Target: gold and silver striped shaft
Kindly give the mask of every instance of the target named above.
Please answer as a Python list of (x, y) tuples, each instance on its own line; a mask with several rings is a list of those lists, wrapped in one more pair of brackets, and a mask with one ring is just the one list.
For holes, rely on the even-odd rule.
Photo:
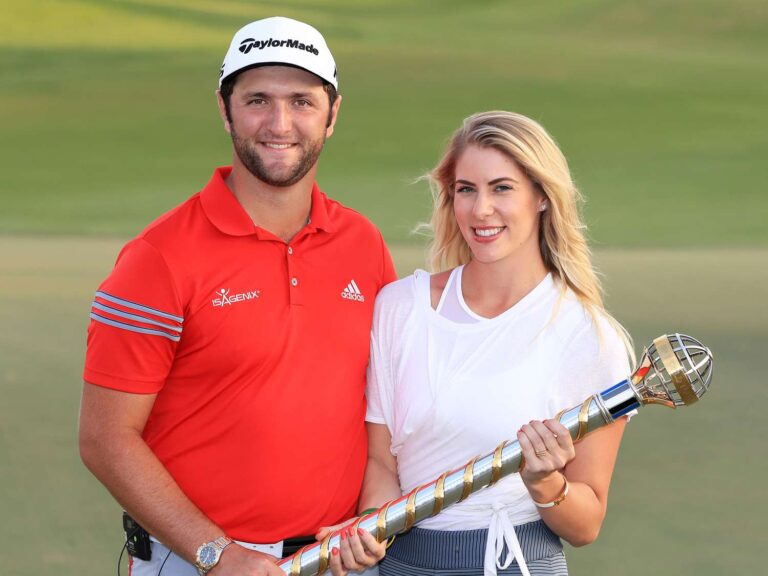
[[(679, 334), (660, 336), (647, 348), (639, 366), (631, 377), (600, 393), (587, 398), (582, 404), (560, 412), (556, 417), (569, 431), (575, 443), (591, 432), (646, 404), (661, 404), (672, 407), (694, 403), (708, 389), (712, 374), (712, 353), (694, 338)], [(503, 477), (519, 472), (524, 462), (519, 442), (507, 440), (501, 443), (490, 453), (473, 458), (463, 467), (444, 473), (431, 482), (416, 488), (402, 497), (387, 503), (375, 512), (357, 519), (354, 525), (375, 536), (379, 542), (408, 530), (419, 521), (437, 514), (446, 507), (464, 500), (474, 493), (497, 482)], [(340, 547), (340, 535), (337, 531), (320, 542), (304, 547), (291, 557), (282, 560), (279, 564), (284, 573), (293, 576), (314, 576), (328, 571), (331, 548)]]

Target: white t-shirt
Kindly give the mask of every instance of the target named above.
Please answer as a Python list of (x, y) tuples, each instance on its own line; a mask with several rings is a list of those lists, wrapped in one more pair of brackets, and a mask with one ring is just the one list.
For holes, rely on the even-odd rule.
[[(433, 480), (447, 470), (458, 468), (477, 455), (491, 452), (502, 440), (515, 439), (517, 430), (530, 420), (554, 417), (560, 410), (580, 404), (584, 399), (625, 379), (631, 373), (623, 341), (604, 317), (597, 326), (570, 289), (563, 292), (550, 274), (513, 307), (498, 316), (469, 323), (451, 321), (431, 307), (430, 274), (418, 269), (413, 275), (385, 286), (377, 298), (374, 314), (367, 394), (368, 402), (367, 421), (387, 425), (392, 437), (391, 452), (396, 456), (402, 493)], [(419, 527), (444, 530), (488, 528), (501, 509), (512, 524), (520, 524), (540, 518), (519, 474), (512, 474), (494, 485), (443, 511), (440, 515), (420, 522)], [(469, 312), (459, 290), (461, 303)]]

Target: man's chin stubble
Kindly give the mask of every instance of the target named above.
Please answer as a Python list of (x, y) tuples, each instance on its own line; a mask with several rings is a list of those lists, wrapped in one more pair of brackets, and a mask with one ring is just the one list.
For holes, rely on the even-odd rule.
[(241, 162), (254, 177), (268, 185), (276, 187), (288, 187), (297, 183), (309, 172), (316, 162), (324, 145), (324, 140), (308, 150), (303, 148), (301, 156), (295, 165), (285, 170), (286, 174), (282, 176), (267, 169), (256, 151), (251, 148), (248, 144), (232, 133), (232, 139), (235, 150)]

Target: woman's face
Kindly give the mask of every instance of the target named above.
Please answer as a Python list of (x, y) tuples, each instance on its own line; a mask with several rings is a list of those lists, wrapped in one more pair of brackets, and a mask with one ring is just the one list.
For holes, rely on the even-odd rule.
[(486, 264), (511, 259), (540, 258), (538, 239), (540, 209), (545, 201), (544, 195), (532, 182), (514, 160), (494, 148), (484, 148), (472, 144), (461, 154), (456, 164), (453, 201), (454, 213), (460, 230), (472, 253), (473, 259)]

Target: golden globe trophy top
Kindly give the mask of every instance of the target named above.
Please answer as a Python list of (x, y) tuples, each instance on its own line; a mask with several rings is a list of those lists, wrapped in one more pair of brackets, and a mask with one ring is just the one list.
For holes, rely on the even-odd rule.
[[(574, 443), (600, 427), (610, 424), (627, 413), (649, 404), (659, 404), (673, 408), (695, 403), (708, 389), (712, 378), (713, 360), (711, 351), (692, 337), (676, 333), (659, 337), (646, 349), (638, 367), (629, 378), (587, 399), (580, 405), (561, 411), (556, 417), (569, 431)], [(416, 488), (408, 494), (387, 503), (377, 510), (356, 520), (354, 525), (372, 534), (380, 542), (391, 536), (407, 531), (417, 522), (437, 514), (446, 507), (466, 499), (473, 493), (494, 484), (504, 477), (519, 472), (523, 464), (521, 449), (517, 441), (504, 441), (488, 454), (476, 457), (461, 468), (444, 473), (431, 482)], [(292, 576), (313, 576), (322, 574), (328, 569), (330, 550), (340, 545), (340, 533), (335, 531), (320, 542), (306, 546), (291, 556), (280, 561), (279, 565), (283, 572)]]

